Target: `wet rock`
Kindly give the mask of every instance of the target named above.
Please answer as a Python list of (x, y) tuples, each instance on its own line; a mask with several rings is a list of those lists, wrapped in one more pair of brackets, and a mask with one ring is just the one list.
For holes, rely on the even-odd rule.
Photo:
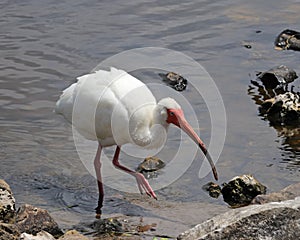
[(86, 237), (78, 232), (79, 231), (74, 230), (70, 230), (66, 232), (63, 236), (58, 239), (61, 240), (87, 240), (90, 239)]
[(235, 177), (227, 183), (222, 183), (222, 189), (217, 183), (210, 182), (202, 187), (204, 190), (208, 191), (209, 195), (214, 198), (218, 198), (222, 193), (224, 201), (234, 208), (245, 206), (250, 204), (251, 202), (257, 195), (266, 193), (266, 187), (263, 185), (251, 175), (243, 175), (241, 176), (237, 176)]
[(260, 111), (262, 115), (266, 116), (272, 125), (284, 125), (282, 124), (291, 125), (295, 125), (299, 124), (300, 116), (300, 93), (287, 92), (286, 93), (278, 95), (273, 98), (264, 101), (260, 108)]
[(105, 234), (113, 235), (118, 234), (116, 235), (121, 235), (124, 231), (122, 222), (120, 221), (116, 218), (108, 218), (106, 219), (100, 219), (96, 221), (94, 221), (92, 225), (90, 227), (95, 230), (97, 234), (95, 235), (97, 236)]
[(20, 233), (17, 227), (13, 224), (0, 223), (0, 239), (7, 240), (18, 240), (19, 238)]
[(15, 200), (13, 196), (12, 192), (9, 186), (4, 180), (0, 179), (0, 224), (1, 222), (6, 223), (14, 223), (15, 221)]
[(148, 157), (144, 159), (144, 160), (138, 167), (136, 170), (144, 175), (147, 179), (155, 177), (157, 177), (157, 171), (165, 166), (165, 163), (160, 159), (156, 157)]
[(23, 232), (35, 235), (39, 232), (43, 230), (51, 234), (55, 237), (58, 237), (64, 234), (62, 232), (61, 230), (58, 226), (58, 225), (50, 215), (47, 210), (41, 209), (28, 204), (25, 204), (18, 210), (16, 224), (20, 232)]
[(257, 73), (257, 78), (262, 81), (263, 84), (266, 88), (273, 89), (280, 87), (285, 87), (290, 83), (297, 79), (298, 77), (295, 71), (292, 69), (286, 66), (282, 65), (275, 67), (267, 71)]
[(164, 81), (169, 85), (174, 88), (174, 89), (178, 91), (182, 91), (186, 89), (187, 84), (187, 80), (178, 74), (173, 72), (170, 72), (166, 74), (160, 73), (159, 74), (159, 75), (162, 79)]
[(234, 209), (210, 219), (203, 223), (198, 225), (191, 229), (186, 231), (178, 236), (177, 240), (196, 240), (200, 239), (204, 240), (221, 239), (229, 239), (233, 240), (244, 239), (250, 240), (263, 239), (272, 239), (276, 240), (289, 239), (300, 239), (300, 197), (295, 198), (297, 199), (284, 201), (279, 203), (277, 202), (273, 202), (262, 205), (252, 205), (238, 209)]
[(299, 51), (300, 49), (300, 32), (299, 32), (293, 30), (287, 29), (283, 31), (276, 37), (275, 42), (275, 49), (280, 50), (290, 50), (288, 49)]
[(221, 193), (221, 187), (217, 184), (212, 182), (208, 182), (210, 183), (205, 184), (202, 188), (209, 193), (210, 196), (214, 198), (218, 198)]
[(266, 187), (263, 185), (251, 175), (241, 175), (243, 176), (239, 176), (235, 177), (230, 181), (226, 184), (224, 182), (223, 187), (221, 191), (223, 196), (224, 201), (233, 207), (239, 207), (249, 205), (251, 202), (257, 195), (266, 193)]
[(55, 239), (52, 235), (45, 231), (41, 231), (39, 232), (35, 235), (30, 234), (26, 233), (22, 233), (20, 236), (20, 240), (55, 240)]

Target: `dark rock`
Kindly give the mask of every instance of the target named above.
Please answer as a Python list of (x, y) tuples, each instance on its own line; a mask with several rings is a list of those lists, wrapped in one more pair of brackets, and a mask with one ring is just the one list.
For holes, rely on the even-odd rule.
[(224, 183), (221, 191), (223, 196), (224, 201), (233, 207), (239, 207), (249, 205), (251, 202), (257, 195), (266, 193), (266, 187), (263, 185), (251, 175), (241, 175), (243, 176), (238, 176), (233, 178), (232, 180), (227, 183)]
[(284, 87), (289, 83), (293, 82), (298, 77), (295, 71), (287, 66), (281, 65), (264, 72), (261, 72), (257, 73), (257, 78), (260, 79), (265, 87), (270, 89), (274, 89), (278, 87)]
[(201, 239), (205, 240), (222, 239), (229, 239), (233, 240), (244, 239), (250, 240), (263, 239), (284, 240), (295, 239), (300, 239), (300, 227), (299, 223), (300, 219), (300, 197), (295, 198), (297, 199), (284, 201), (279, 203), (277, 202), (273, 202), (262, 205), (251, 205), (243, 208), (233, 209), (223, 214), (217, 216), (203, 223), (198, 225), (191, 229), (179, 235), (177, 239), (180, 240), (197, 240)]
[(293, 30), (287, 29), (283, 31), (276, 37), (275, 42), (275, 49), (280, 50), (290, 50), (288, 49), (299, 51), (300, 49), (300, 32), (299, 32)]
[(300, 93), (287, 92), (286, 93), (278, 95), (273, 98), (267, 100), (263, 102), (260, 108), (260, 110), (261, 114), (266, 116), (272, 125), (280, 125), (284, 124), (289, 125), (297, 125), (299, 124), (300, 116)]
[(212, 182), (208, 182), (210, 183), (205, 184), (202, 188), (209, 193), (210, 196), (214, 198), (218, 198), (221, 193), (221, 187), (217, 184)]
[(178, 91), (182, 91), (186, 89), (187, 84), (187, 80), (178, 74), (173, 72), (170, 72), (166, 74), (160, 73), (159, 74), (159, 75), (162, 79), (164, 81), (169, 85), (174, 88), (174, 89)]
[(15, 221), (15, 213), (16, 215), (15, 208), (15, 200), (13, 196), (12, 192), (9, 186), (4, 180), (0, 179), (0, 224), (1, 222), (6, 223), (14, 223)]
[(50, 215), (47, 210), (41, 209), (28, 204), (25, 204), (18, 210), (17, 214), (16, 225), (18, 228), (20, 232), (24, 232), (35, 235), (39, 232), (43, 230), (51, 234), (55, 237), (59, 237), (59, 236), (63, 235), (63, 233), (59, 227), (58, 226), (58, 225)]

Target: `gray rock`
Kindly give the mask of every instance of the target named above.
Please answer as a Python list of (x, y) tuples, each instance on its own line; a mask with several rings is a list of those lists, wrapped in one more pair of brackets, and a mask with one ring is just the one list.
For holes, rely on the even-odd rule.
[(249, 240), (253, 239), (272, 239), (276, 240), (293, 239), (300, 239), (300, 197), (298, 197), (293, 200), (288, 200), (281, 202), (272, 202), (262, 205), (251, 205), (243, 208), (233, 209), (223, 214), (217, 216), (203, 223), (198, 225), (191, 229), (179, 235), (177, 239), (180, 240), (186, 240), (203, 239), (207, 240), (218, 239), (229, 239), (233, 240), (241, 239), (245, 239)]
[(0, 223), (14, 223), (15, 221), (15, 200), (13, 196), (12, 192), (9, 186), (4, 180), (0, 179)]
[(58, 225), (50, 215), (47, 210), (41, 209), (28, 204), (24, 204), (19, 210), (17, 214), (16, 226), (20, 229), (18, 230), (23, 233), (23, 232), (35, 235), (39, 232), (43, 230), (51, 234), (55, 237), (59, 237), (59, 236), (63, 235), (63, 233), (59, 227), (58, 226)]
[(279, 202), (287, 200), (295, 199), (298, 196), (300, 196), (300, 182), (295, 184), (290, 185), (283, 189), (278, 192), (271, 193), (264, 195), (259, 195), (254, 198), (252, 202), (254, 204), (263, 204), (271, 202)]

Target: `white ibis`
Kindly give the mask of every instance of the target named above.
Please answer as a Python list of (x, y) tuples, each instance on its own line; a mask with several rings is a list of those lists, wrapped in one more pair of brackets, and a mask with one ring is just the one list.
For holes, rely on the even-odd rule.
[(164, 98), (157, 103), (155, 98), (147, 86), (139, 80), (122, 70), (111, 68), (110, 71), (99, 70), (95, 72), (79, 77), (77, 82), (65, 89), (56, 104), (56, 112), (63, 115), (86, 139), (98, 140), (98, 147), (94, 162), (98, 185), (99, 195), (98, 205), (96, 209), (96, 218), (100, 217), (103, 204), (103, 198), (104, 194), (101, 173), (101, 166), (100, 157), (102, 148), (114, 145), (117, 145), (113, 160), (113, 165), (117, 168), (131, 175), (136, 178), (138, 189), (142, 194), (144, 190), (151, 197), (158, 199), (148, 182), (143, 175), (132, 170), (124, 166), (119, 163), (119, 156), (121, 145), (129, 143), (145, 148), (160, 148), (164, 143), (166, 133), (170, 124), (173, 124), (181, 129), (198, 145), (205, 155), (211, 166), (215, 179), (218, 179), (217, 172), (211, 157), (204, 144), (186, 120), (179, 104), (174, 100), (170, 98)]

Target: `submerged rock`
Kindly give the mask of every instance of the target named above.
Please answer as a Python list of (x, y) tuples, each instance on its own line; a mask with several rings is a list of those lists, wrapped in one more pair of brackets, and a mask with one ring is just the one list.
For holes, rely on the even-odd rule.
[(174, 89), (178, 91), (182, 91), (186, 89), (187, 84), (187, 80), (178, 74), (173, 72), (170, 72), (166, 74), (160, 73), (159, 74), (159, 75), (162, 79), (164, 81), (169, 85), (174, 88)]
[(294, 30), (287, 29), (283, 31), (276, 37), (275, 42), (275, 49), (280, 50), (290, 50), (288, 49), (299, 51), (300, 49), (300, 32), (298, 32)]
[(160, 159), (156, 157), (146, 157), (143, 162), (138, 166), (137, 171), (138, 172), (142, 173), (145, 177), (149, 179), (150, 178), (157, 177), (157, 175), (156, 171), (163, 168), (165, 165), (165, 163)]
[(277, 125), (288, 124), (286, 125), (295, 124), (299, 124), (300, 116), (300, 94), (298, 93), (286, 92), (286, 93), (278, 95), (273, 98), (264, 101), (260, 108), (260, 110), (261, 114), (265, 115), (271, 123), (273, 125)]
[(59, 227), (58, 226), (58, 225), (50, 215), (47, 210), (41, 209), (28, 204), (25, 204), (18, 210), (16, 224), (20, 232), (24, 232), (30, 234), (36, 235), (39, 232), (43, 230), (51, 234), (55, 237), (59, 237), (59, 236), (63, 235), (63, 233)]
[(273, 89), (280, 87), (284, 87), (288, 84), (292, 82), (296, 79), (298, 78), (296, 72), (292, 69), (284, 65), (281, 65), (264, 72), (261, 72), (257, 73), (257, 78), (261, 80), (263, 84), (266, 88)]
[(4, 180), (0, 179), (0, 223), (14, 223), (15, 221), (15, 217), (16, 213), (15, 208), (15, 200), (13, 196), (12, 192), (9, 186)]

